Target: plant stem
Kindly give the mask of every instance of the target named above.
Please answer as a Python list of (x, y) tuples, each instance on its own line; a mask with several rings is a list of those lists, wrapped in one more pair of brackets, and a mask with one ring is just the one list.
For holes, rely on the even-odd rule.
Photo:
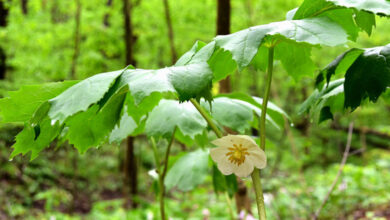
[[(266, 138), (266, 134), (265, 129), (267, 106), (269, 98), (271, 88), (273, 68), (274, 52), (274, 46), (271, 46), (269, 49), (268, 59), (267, 78), (266, 86), (262, 104), (262, 108), (259, 127), (260, 139), (260, 148), (265, 150)], [(259, 217), (260, 220), (266, 220), (266, 215), (263, 195), (259, 169), (255, 168), (251, 175), (253, 183), (255, 189), (256, 199)]]
[(255, 168), (252, 174), (251, 175), (253, 183), (254, 188), (255, 190), (256, 200), (258, 211), (259, 218), (260, 220), (264, 220), (266, 219), (266, 215), (264, 202), (262, 186), (261, 184), (260, 171), (259, 169)]
[[(221, 132), (213, 121), (211, 117), (200, 105), (194, 98), (190, 99), (191, 102), (198, 111), (207, 122), (208, 124), (216, 135), (219, 138), (223, 137), (223, 133)], [(225, 197), (231, 219), (232, 220), (236, 219), (235, 218), (231, 200), (227, 192), (225, 192)]]
[(224, 137), (223, 136), (222, 132), (221, 132), (213, 121), (211, 117), (209, 115), (200, 105), (194, 98), (190, 99), (191, 102), (199, 112), (202, 116), (207, 122), (218, 138)]
[(269, 51), (268, 59), (267, 78), (267, 82), (263, 99), (262, 104), (262, 109), (261, 113), (259, 129), (260, 137), (260, 146), (262, 150), (265, 150), (266, 136), (265, 130), (266, 118), (267, 105), (268, 103), (270, 92), (272, 79), (273, 67), (274, 48), (270, 46)]
[(151, 139), (153, 151), (154, 151), (154, 155), (156, 164), (156, 168), (158, 172), (159, 180), (159, 190), (160, 188), (159, 194), (160, 212), (161, 218), (162, 220), (166, 220), (165, 207), (165, 187), (164, 182), (167, 171), (170, 151), (174, 141), (174, 137), (176, 129), (176, 127), (175, 127), (171, 138), (166, 150), (165, 154), (164, 167), (161, 167), (159, 158), (158, 153), (158, 152), (154, 138)]

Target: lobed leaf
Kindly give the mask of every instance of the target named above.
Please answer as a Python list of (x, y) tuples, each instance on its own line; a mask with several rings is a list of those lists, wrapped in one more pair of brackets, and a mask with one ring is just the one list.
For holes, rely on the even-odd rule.
[(208, 151), (205, 151), (201, 149), (197, 149), (199, 150), (193, 152), (187, 153), (176, 161), (173, 165), (168, 171), (167, 175), (165, 179), (165, 185), (168, 191), (174, 187), (178, 187), (177, 188), (182, 191), (189, 191), (193, 189), (198, 185), (204, 182), (206, 177), (208, 173), (208, 165), (209, 155)]
[(363, 49), (352, 49), (340, 55), (323, 70), (317, 78), (316, 85), (320, 86), (326, 77), (328, 83), (332, 75), (341, 73), (345, 73), (344, 92), (345, 94), (344, 107), (354, 109), (361, 105), (362, 101), (368, 98), (370, 101), (375, 102), (378, 98), (390, 85), (390, 44), (385, 46)]
[[(284, 118), (285, 118), (290, 121), (291, 121), (291, 119), (286, 112), (279, 107), (277, 105), (270, 101), (268, 101), (267, 109), (267, 113), (266, 120), (273, 125), (278, 128), (283, 128), (284, 126)], [(252, 97), (246, 94), (240, 93), (232, 93), (228, 94), (222, 94), (217, 97), (229, 97), (227, 98), (239, 100), (244, 102), (247, 107), (249, 103), (250, 108), (255, 111), (257, 116), (260, 117), (261, 113), (263, 99), (262, 101), (262, 98), (256, 97)]]
[(327, 17), (338, 23), (340, 25), (346, 30), (351, 40), (356, 40), (359, 31), (361, 30), (365, 31), (370, 35), (372, 31), (372, 27), (375, 26), (375, 14), (383, 16), (390, 16), (390, 2), (386, 0), (358, 0), (360, 1), (352, 0), (305, 0), (299, 8), (293, 10), (288, 13), (288, 19), (301, 19), (313, 17)]
[(3, 122), (25, 122), (31, 119), (38, 108), (45, 102), (55, 97), (70, 87), (77, 83), (77, 81), (63, 81), (65, 82), (48, 83), (37, 85), (30, 85), (21, 87), (21, 89), (17, 91), (9, 92), (9, 97), (4, 98), (0, 100), (0, 115)]
[(165, 138), (170, 139), (175, 129), (179, 130), (183, 136), (186, 136), (192, 139), (199, 135), (202, 135), (204, 130), (207, 128), (207, 123), (196, 109), (192, 104), (188, 102), (180, 103), (175, 100), (164, 100), (164, 99), (160, 101), (159, 105), (152, 110), (146, 122), (145, 128), (145, 132), (148, 136), (157, 138), (161, 137)]
[(62, 129), (58, 123), (51, 125), (51, 121), (49, 118), (45, 118), (39, 126), (40, 131), (40, 135), (36, 137), (36, 132), (33, 126), (28, 123), (25, 124), (24, 128), (16, 137), (16, 143), (12, 146), (13, 150), (10, 157), (12, 158), (19, 154), (24, 155), (31, 151), (31, 160), (35, 159), (41, 151), (51, 143), (59, 134)]
[(298, 20), (289, 20), (262, 25), (249, 28), (229, 35), (219, 36), (215, 37), (216, 46), (220, 47), (231, 52), (232, 53), (232, 57), (236, 62), (240, 70), (249, 65), (252, 60), (257, 53), (262, 43), (266, 43), (264, 40), (266, 36), (275, 36), (268, 38), (268, 40), (276, 38), (279, 41), (292, 41), (314, 45), (322, 45), (333, 46), (343, 44), (347, 41), (345, 31), (338, 25), (327, 18), (323, 17), (321, 18), (313, 18)]
[(320, 123), (324, 121), (329, 119), (333, 119), (334, 112), (343, 112), (344, 94), (344, 79), (340, 79), (338, 80), (332, 81), (327, 85), (323, 85), (322, 89), (316, 89), (305, 101), (300, 107), (299, 114), (310, 113), (312, 118), (317, 122)]
[(86, 79), (71, 87), (56, 97), (50, 100), (51, 107), (48, 114), (51, 119), (62, 123), (69, 117), (81, 111), (85, 111), (92, 105), (102, 99), (104, 95), (109, 89), (116, 79), (123, 71), (115, 71), (106, 73), (98, 74)]

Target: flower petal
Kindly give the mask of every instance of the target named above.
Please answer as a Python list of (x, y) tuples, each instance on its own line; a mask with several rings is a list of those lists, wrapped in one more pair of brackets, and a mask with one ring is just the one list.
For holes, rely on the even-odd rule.
[(254, 166), (260, 169), (262, 169), (266, 167), (267, 163), (267, 159), (265, 154), (264, 151), (259, 148), (255, 149), (256, 148), (249, 150), (248, 160), (250, 160)]
[(235, 135), (236, 139), (237, 137), (238, 142), (239, 142), (245, 147), (249, 149), (249, 148), (258, 147), (258, 146), (254, 140), (249, 136), (245, 135)]
[(230, 135), (227, 135), (229, 136), (225, 136), (221, 138), (215, 140), (211, 142), (213, 144), (220, 147), (232, 147), (234, 142), (234, 138), (231, 138), (234, 136)]
[(235, 165), (234, 164), (233, 171), (238, 177), (244, 178), (247, 177), (253, 172), (254, 168), (254, 167), (251, 161), (249, 160), (244, 160), (246, 161), (239, 166)]
[(210, 149), (210, 155), (214, 162), (218, 163), (222, 160), (225, 159), (226, 155), (229, 151), (228, 147), (224, 146), (220, 146), (222, 147), (218, 147)]
[(221, 173), (225, 175), (229, 175), (233, 173), (233, 167), (231, 163), (227, 160), (222, 160), (218, 163), (218, 168), (221, 172)]

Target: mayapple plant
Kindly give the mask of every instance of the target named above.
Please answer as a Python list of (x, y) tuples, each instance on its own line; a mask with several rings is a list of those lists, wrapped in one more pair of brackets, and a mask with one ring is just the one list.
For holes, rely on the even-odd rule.
[[(223, 174), (235, 174), (240, 177), (251, 175), (256, 195), (259, 218), (265, 220), (266, 216), (259, 168), (264, 168), (266, 164), (266, 124), (282, 127), (286, 114), (269, 101), (272, 80), (274, 61), (278, 59), (290, 77), (298, 81), (303, 77), (312, 75), (315, 71), (316, 67), (310, 57), (312, 47), (345, 45), (350, 40), (356, 40), (360, 31), (364, 31), (370, 35), (375, 24), (375, 15), (390, 16), (390, 2), (386, 0), (305, 0), (299, 7), (287, 13), (286, 20), (253, 27), (228, 35), (215, 37), (209, 44), (198, 42), (172, 66), (156, 70), (138, 69), (130, 66), (122, 70), (95, 75), (82, 81), (69, 81), (21, 87), (19, 91), (11, 92), (9, 97), (0, 100), (0, 114), (3, 122), (24, 122), (24, 129), (17, 135), (11, 157), (31, 152), (31, 159), (36, 158), (40, 152), (54, 140), (67, 141), (83, 153), (92, 147), (98, 146), (107, 141), (118, 142), (131, 135), (135, 136), (143, 133), (150, 137), (155, 154), (156, 164), (159, 174), (161, 219), (166, 219), (164, 208), (164, 192), (166, 186), (187, 190), (200, 181), (191, 181), (199, 177), (198, 173), (183, 172), (182, 165), (195, 166), (200, 165), (191, 161), (206, 161), (209, 155), (207, 151), (195, 151), (178, 160), (169, 171), (167, 166), (170, 153), (170, 147), (175, 139), (187, 145), (208, 145), (207, 131), (211, 129), (219, 139), (213, 141), (218, 147), (210, 150), (211, 156)], [(332, 112), (342, 109), (355, 109), (367, 98), (374, 102), (390, 85), (390, 53), (389, 46), (368, 49), (352, 49), (341, 55), (320, 73), (317, 79), (317, 89), (304, 104), (301, 112), (312, 111), (319, 115), (319, 122), (333, 117)], [(242, 94), (224, 94), (213, 97), (211, 91), (213, 84), (223, 79), (237, 70), (241, 71), (250, 65), (266, 73), (265, 88), (262, 99)], [(213, 169), (213, 175), (216, 191), (229, 191), (235, 180), (234, 176), (223, 176), (217, 169)], [(242, 134), (251, 126), (259, 129), (260, 147), (248, 136), (223, 136), (222, 127), (228, 127)], [(165, 155), (164, 165), (161, 165), (155, 142), (159, 138), (169, 139), (169, 144)], [(330, 82), (331, 76), (345, 73), (345, 79)], [(234, 215), (230, 207), (230, 214), (233, 220)], [(229, 195), (226, 201), (231, 205)], [(206, 167), (203, 162), (201, 171)], [(326, 77), (326, 86), (323, 82)]]

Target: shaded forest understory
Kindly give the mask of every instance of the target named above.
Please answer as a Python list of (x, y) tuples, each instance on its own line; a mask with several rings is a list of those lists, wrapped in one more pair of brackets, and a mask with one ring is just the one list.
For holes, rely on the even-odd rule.
[[(320, 75), (332, 68), (327, 67), (337, 57), (349, 48), (370, 48), (390, 44), (390, 20), (383, 14), (376, 15), (336, 6), (342, 13), (324, 14), (344, 21), (346, 44), (321, 47), (317, 44), (293, 39), (281, 35), (264, 37), (248, 68), (237, 70), (240, 65), (231, 53), (216, 47), (215, 52), (223, 62), (215, 67), (223, 70), (235, 67), (218, 82), (209, 79), (207, 95), (202, 90), (199, 97), (227, 98), (227, 93), (263, 97), (268, 86), (266, 80), (273, 65), (272, 85), (269, 91), (270, 101), (281, 108), (277, 122), (267, 119), (266, 140), (267, 167), (261, 173), (267, 219), (346, 219), (368, 219), (379, 220), (390, 219), (390, 86), (385, 87), (375, 104), (367, 100), (368, 94), (363, 94), (358, 107), (352, 111), (341, 103), (342, 112), (324, 111), (321, 105), (302, 113), (303, 104), (319, 87)], [(148, 92), (146, 100), (150, 106), (135, 108), (139, 115), (138, 128), (118, 143), (105, 144), (80, 150), (64, 137), (65, 129), (58, 133), (58, 137), (33, 160), (34, 152), (11, 157), (17, 134), (26, 127), (35, 125), (27, 117), (14, 123), (0, 123), (0, 219), (151, 219), (161, 219), (161, 195), (165, 196), (165, 211), (169, 219), (229, 219), (228, 202), (239, 219), (252, 219), (257, 217), (256, 199), (251, 178), (223, 177), (215, 181), (218, 171), (213, 161), (209, 157), (201, 168), (181, 169), (178, 175), (195, 173), (181, 184), (175, 183), (171, 188), (161, 185), (159, 162), (169, 171), (179, 161), (194, 152), (207, 152), (211, 146), (208, 142), (220, 136), (204, 121), (205, 130), (190, 138), (178, 126), (174, 127), (170, 140), (164, 135), (156, 138), (157, 148), (153, 148), (154, 138), (142, 131), (156, 104), (152, 99), (159, 96)], [(287, 12), (310, 0), (273, 1), (253, 0), (206, 0), (202, 1), (178, 0), (114, 0), (94, 1), (0, 0), (0, 98), (10, 97), (24, 85), (85, 79), (99, 73), (122, 69), (128, 65), (127, 71), (134, 71), (131, 66), (148, 69), (163, 68), (175, 64), (185, 54), (206, 48), (216, 35), (227, 35), (252, 26), (285, 20)], [(262, 135), (258, 131), (260, 114), (253, 109), (235, 108), (228, 105), (220, 120), (228, 123), (218, 125), (223, 134), (248, 134), (257, 139)], [(260, 56), (265, 54), (263, 46), (285, 40), (285, 54), (276, 49), (275, 60), (270, 67)], [(181, 97), (180, 91), (168, 91), (160, 96), (170, 101)], [(213, 116), (218, 113), (218, 106), (211, 107), (203, 100), (200, 105)], [(175, 113), (165, 121), (165, 127), (175, 118), (185, 114)], [(34, 127), (34, 143), (41, 134), (41, 128)], [(0, 122), (7, 118), (6, 108), (0, 109)], [(345, 77), (334, 67), (334, 79)], [(108, 101), (103, 98), (85, 108), (104, 103)], [(165, 82), (154, 86), (156, 91), (166, 86)], [(28, 94), (26, 99), (35, 100), (37, 94)], [(301, 63), (288, 57), (304, 57)], [(81, 128), (89, 126), (87, 121), (79, 124)], [(214, 55), (206, 60), (211, 67)], [(26, 106), (33, 105), (35, 101), (26, 100)], [(302, 77), (299, 71), (312, 71)], [(167, 152), (165, 159), (155, 156)], [(299, 72), (296, 77), (290, 74), (290, 70)], [(195, 127), (197, 123), (187, 126), (189, 131)], [(271, 55), (270, 49), (266, 54), (269, 63)], [(110, 86), (119, 84), (118, 77)], [(215, 193), (222, 184), (223, 192)], [(110, 95), (112, 86), (103, 96)], [(354, 20), (343, 18), (345, 13)], [(378, 88), (379, 83), (368, 88)], [(122, 104), (129, 100), (127, 95)], [(310, 66), (300, 68), (299, 64)]]

